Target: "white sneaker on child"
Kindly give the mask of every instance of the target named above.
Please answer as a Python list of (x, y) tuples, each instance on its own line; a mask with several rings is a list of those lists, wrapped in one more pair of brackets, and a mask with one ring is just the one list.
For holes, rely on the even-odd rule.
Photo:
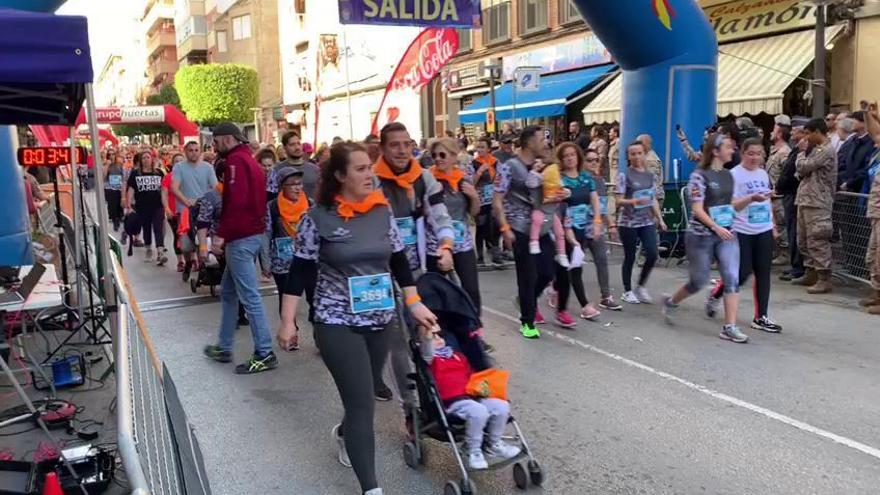
[(468, 456), (468, 464), (470, 468), (474, 470), (483, 470), (488, 469), (488, 463), (480, 450), (475, 452), (470, 452)]
[(519, 447), (507, 444), (500, 440), (490, 445), (485, 448), (485, 453), (489, 456), (493, 458), (505, 460), (515, 457), (519, 454), (521, 450)]
[(568, 257), (564, 254), (560, 253), (555, 256), (555, 261), (562, 267), (568, 269), (570, 266)]
[(538, 241), (530, 241), (529, 244), (529, 253), (532, 254), (539, 254), (541, 253), (540, 242)]

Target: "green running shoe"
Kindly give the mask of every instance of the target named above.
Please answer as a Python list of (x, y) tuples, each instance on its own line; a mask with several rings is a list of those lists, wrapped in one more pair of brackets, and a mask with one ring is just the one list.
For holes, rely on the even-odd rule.
[(533, 325), (523, 324), (520, 329), (521, 334), (526, 338), (531, 339), (535, 339), (540, 338), (540, 331)]
[(274, 352), (271, 352), (262, 358), (256, 355), (252, 356), (246, 363), (238, 365), (235, 370), (236, 374), (253, 374), (271, 370), (277, 367), (278, 361)]

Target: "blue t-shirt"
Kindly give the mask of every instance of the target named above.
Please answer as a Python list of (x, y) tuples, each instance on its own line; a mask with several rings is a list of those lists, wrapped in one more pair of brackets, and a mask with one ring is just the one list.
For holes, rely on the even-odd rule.
[[(214, 169), (211, 165), (205, 162), (200, 162), (194, 164), (184, 161), (177, 164), (172, 171), (173, 176), (172, 181), (179, 181), (181, 193), (187, 198), (194, 201), (201, 197), (216, 186), (217, 181)], [(178, 212), (182, 212), (186, 206), (181, 201), (177, 201), (176, 207)]]

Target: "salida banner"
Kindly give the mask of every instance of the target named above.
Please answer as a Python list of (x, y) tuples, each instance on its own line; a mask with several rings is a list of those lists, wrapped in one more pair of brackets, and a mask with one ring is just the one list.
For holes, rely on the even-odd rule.
[(427, 28), (421, 32), (411, 44), (402, 57), (388, 84), (379, 109), (374, 119), (372, 127), (374, 134), (387, 123), (396, 121), (406, 103), (413, 95), (418, 96), (419, 91), (439, 74), (441, 70), (458, 51), (459, 41), (457, 30), (449, 28)]
[(339, 0), (339, 7), (340, 23), (345, 24), (370, 24), (411, 25), (441, 27), (474, 28), (481, 28), (481, 17), (480, 0)]

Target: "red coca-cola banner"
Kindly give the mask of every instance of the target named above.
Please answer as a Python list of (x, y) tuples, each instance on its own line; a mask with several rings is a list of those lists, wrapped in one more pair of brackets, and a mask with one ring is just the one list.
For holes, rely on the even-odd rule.
[[(372, 126), (374, 135), (379, 128), (389, 122), (393, 122), (400, 113), (400, 108), (392, 107), (395, 94), (408, 93), (416, 93), (438, 75), (442, 69), (458, 51), (459, 41), (457, 30), (448, 28), (433, 28), (425, 28), (410, 45), (402, 57), (386, 88), (379, 110), (374, 118)], [(391, 103), (388, 109), (384, 108), (387, 103)]]

